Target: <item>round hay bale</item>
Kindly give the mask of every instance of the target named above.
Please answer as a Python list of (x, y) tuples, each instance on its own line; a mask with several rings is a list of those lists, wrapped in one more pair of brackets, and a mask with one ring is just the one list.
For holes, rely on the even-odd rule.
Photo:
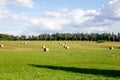
[(47, 47), (43, 46), (42, 46), (43, 49)]
[(22, 45), (23, 43), (24, 45), (28, 43), (26, 41), (22, 41)]
[(64, 46), (65, 49), (69, 49), (69, 46)]
[(0, 47), (4, 47), (3, 43), (2, 45), (1, 43)]
[(61, 42), (61, 47), (63, 45)]
[(49, 51), (49, 48), (44, 48), (44, 51), (47, 52)]
[(115, 48), (113, 47), (109, 47), (110, 50), (113, 50)]
[(120, 47), (118, 47), (119, 48), (120, 50)]
[(69, 46), (66, 46), (66, 49), (69, 49)]
[(62, 44), (63, 47), (65, 44)]
[(64, 48), (66, 48), (66, 45), (64, 45)]
[(60, 43), (59, 43), (60, 45), (62, 44)]

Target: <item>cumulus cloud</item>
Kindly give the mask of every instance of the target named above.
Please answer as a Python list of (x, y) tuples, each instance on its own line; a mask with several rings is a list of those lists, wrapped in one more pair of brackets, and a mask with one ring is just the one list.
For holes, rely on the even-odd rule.
[(113, 4), (117, 2), (119, 0), (112, 0), (108, 2), (110, 3), (108, 4)]
[(29, 17), (26, 15), (21, 13), (17, 14), (14, 13), (8, 10), (0, 10), (0, 33), (6, 33), (15, 35), (20, 33), (21, 32), (26, 29), (26, 26), (28, 25), (27, 21), (28, 23)]
[(101, 8), (101, 14), (102, 16), (106, 16), (108, 18), (112, 17), (119, 18), (120, 18), (120, 12), (119, 14), (120, 10), (120, 5), (119, 7), (120, 3), (120, 0), (113, 0), (108, 3), (108, 4)]
[(8, 4), (21, 6), (30, 8), (34, 8), (33, 7), (34, 2), (31, 0), (0, 0), (0, 7), (4, 7), (8, 5)]
[(73, 10), (67, 9), (63, 10), (65, 9), (63, 9), (51, 12), (49, 11), (45, 12), (44, 17), (45, 18), (41, 18), (41, 20), (34, 21), (37, 25), (41, 25), (39, 27), (37, 26), (35, 27), (39, 30), (43, 29), (47, 30), (48, 28), (48, 31), (52, 30), (56, 31), (55, 30), (62, 32), (119, 32), (120, 20), (120, 8), (119, 4), (120, 6), (120, 1), (118, 0), (112, 0), (107, 4), (102, 7), (102, 8), (95, 10), (90, 10), (74, 9)]
[[(11, 30), (10, 31), (6, 30), (6, 33), (16, 34), (13, 32), (15, 32), (18, 34), (32, 34), (47, 33), (64, 32), (86, 32), (90, 33), (93, 32), (119, 32), (120, 28), (119, 25), (120, 27), (120, 0), (111, 0), (110, 2), (99, 9), (95, 10), (90, 10), (76, 9), (72, 9), (72, 10), (67, 8), (61, 9), (54, 11), (44, 11), (46, 12), (42, 13), (42, 16), (30, 16), (24, 13), (21, 13), (17, 14), (11, 11), (4, 9), (0, 9), (0, 25), (7, 26), (7, 27), (10, 26), (11, 28)], [(33, 6), (33, 1), (31, 0), (12, 0), (14, 2), (10, 2), (11, 0), (0, 0), (2, 6), (4, 6), (8, 4), (17, 5), (23, 5), (21, 6), (32, 8)], [(2, 31), (0, 31), (0, 32), (4, 32)]]
[[(27, 29), (29, 29), (29, 30), (33, 31), (33, 29), (36, 33), (40, 33), (42, 31), (46, 32), (50, 32), (53, 31), (53, 33), (56, 32), (73, 32), (71, 33), (76, 32), (84, 32), (89, 29), (86, 29), (86, 27), (88, 28), (87, 24), (92, 20), (93, 20), (96, 15), (99, 15), (99, 11), (98, 13), (97, 10), (88, 10), (76, 9), (72, 10), (67, 9), (63, 9), (55, 11), (51, 12), (48, 12), (48, 11), (44, 13), (44, 17), (35, 18), (31, 18), (30, 23), (28, 24), (33, 25)], [(84, 28), (85, 26), (85, 30)]]
[(28, 17), (25, 13), (20, 12), (22, 13), (17, 13), (17, 14), (12, 11), (9, 10), (8, 5), (12, 5), (25, 7), (32, 8), (33, 6), (33, 1), (31, 0), (0, 0), (0, 33), (4, 33), (16, 35), (21, 33), (21, 32), (27, 28), (25, 27), (29, 24), (27, 23), (29, 19), (29, 15)]
[(53, 30), (57, 30), (61, 29), (64, 25), (65, 24), (70, 23), (66, 20), (62, 19), (60, 19), (46, 18), (42, 18), (38, 19), (32, 19), (29, 21), (33, 24), (32, 25), (40, 27), (40, 29), (44, 29)]
[(33, 1), (31, 0), (11, 0), (13, 1), (9, 0), (8, 1), (8, 3), (11, 4), (21, 6), (31, 8), (33, 8)]
[(16, 31), (10, 30), (6, 30), (8, 31), (0, 31), (0, 33), (9, 34), (9, 35), (13, 35), (17, 36), (17, 35), (21, 34), (22, 31), (20, 30), (21, 31), (17, 30)]
[(120, 0), (111, 0), (109, 3), (104, 6), (99, 10), (98, 11), (100, 14), (94, 17), (94, 19), (90, 22), (94, 24), (90, 26), (95, 26), (97, 28), (102, 27), (103, 29), (103, 31), (110, 32), (119, 32), (120, 27), (119, 29), (120, 23), (120, 5), (119, 7), (120, 3)]

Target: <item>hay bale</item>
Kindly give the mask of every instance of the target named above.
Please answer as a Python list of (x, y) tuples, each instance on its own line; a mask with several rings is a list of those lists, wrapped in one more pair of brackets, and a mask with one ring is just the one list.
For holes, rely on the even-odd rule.
[(61, 42), (61, 47), (63, 45)]
[(69, 46), (66, 46), (66, 49), (69, 49)]
[(118, 47), (119, 48), (120, 50), (120, 47)]
[(26, 41), (22, 41), (22, 45), (23, 43), (24, 45), (28, 43)]
[(47, 52), (49, 51), (49, 48), (44, 48), (44, 51)]
[(59, 43), (60, 45), (62, 44), (60, 43)]
[(69, 46), (64, 45), (64, 47), (65, 49), (69, 49)]
[(66, 45), (64, 45), (64, 48), (66, 48)]
[(42, 46), (43, 49), (47, 47), (43, 46)]
[(65, 44), (62, 44), (63, 47)]
[(0, 47), (4, 47), (3, 43), (2, 45), (1, 43)]
[(113, 47), (109, 47), (110, 50), (113, 50), (115, 48)]

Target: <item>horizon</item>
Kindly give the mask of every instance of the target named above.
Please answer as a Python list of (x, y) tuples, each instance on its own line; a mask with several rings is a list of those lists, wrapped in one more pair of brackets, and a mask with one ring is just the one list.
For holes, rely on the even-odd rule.
[(84, 1), (80, 0), (73, 1), (73, 0), (66, 1), (62, 0), (53, 1), (45, 0), (11, 0), (13, 1), (5, 0), (0, 0), (0, 33), (4, 34), (15, 35), (37, 35), (47, 33), (47, 34), (60, 33), (110, 33), (114, 32), (115, 33), (119, 33), (120, 27), (119, 28), (120, 24), (120, 0), (95, 0), (91, 1), (85, 0)]

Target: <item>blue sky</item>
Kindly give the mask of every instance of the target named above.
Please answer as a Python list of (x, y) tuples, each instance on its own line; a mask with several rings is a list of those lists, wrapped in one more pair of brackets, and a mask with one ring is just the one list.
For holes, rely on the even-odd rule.
[(37, 35), (41, 33), (47, 33), (64, 32), (68, 32), (73, 33), (80, 32), (89, 33), (96, 32), (100, 33), (107, 32), (113, 33), (112, 32), (118, 33), (120, 29), (120, 6), (120, 0), (53, 0), (55, 1), (51, 0), (0, 0), (0, 33), (5, 33), (15, 35), (20, 35), (24, 34), (25, 35)]

